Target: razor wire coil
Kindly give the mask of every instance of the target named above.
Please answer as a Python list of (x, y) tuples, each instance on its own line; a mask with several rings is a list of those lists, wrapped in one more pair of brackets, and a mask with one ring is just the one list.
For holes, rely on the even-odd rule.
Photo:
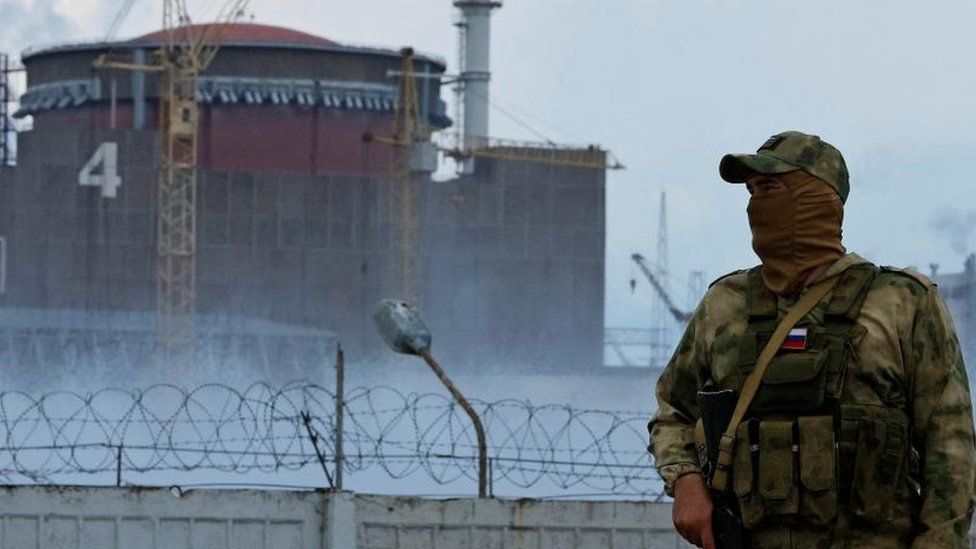
[[(21, 392), (0, 392), (0, 474), (9, 482), (50, 482), (54, 477), (77, 474), (214, 471), (225, 473), (276, 473), (320, 465), (300, 415), (308, 411), (327, 461), (334, 462), (335, 396), (329, 388), (309, 383), (292, 383), (277, 387), (261, 383), (240, 390), (224, 384), (207, 384), (189, 390), (163, 383), (140, 390), (107, 389), (84, 394), (60, 390), (36, 396)], [(542, 484), (564, 490), (582, 489), (617, 495), (660, 496), (661, 486), (646, 449), (646, 413), (575, 408), (563, 405), (536, 405), (519, 400), (471, 401), (484, 421), (495, 485), (523, 491)], [(345, 419), (343, 467), (350, 474), (377, 469), (393, 480), (421, 474), (440, 485), (477, 478), (477, 444), (473, 428), (460, 406), (446, 395), (435, 393), (403, 393), (391, 387), (359, 387), (347, 392), (343, 402)]]

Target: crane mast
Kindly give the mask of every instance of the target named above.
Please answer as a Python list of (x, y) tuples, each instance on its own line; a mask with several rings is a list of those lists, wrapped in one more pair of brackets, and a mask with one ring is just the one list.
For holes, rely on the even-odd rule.
[[(159, 73), (160, 158), (157, 192), (157, 341), (163, 360), (181, 362), (189, 359), (195, 347), (196, 265), (197, 140), (199, 125), (199, 107), (196, 100), (197, 79), (215, 57), (227, 26), (241, 17), (249, 0), (226, 0), (214, 21), (193, 32), (185, 0), (163, 0), (163, 31), (165, 40), (153, 63), (144, 65), (109, 60), (105, 54), (94, 62), (96, 68), (145, 71)], [(128, 10), (129, 2), (122, 9)]]
[(430, 131), (420, 116), (414, 61), (414, 52), (412, 48), (402, 48), (401, 77), (393, 129), (394, 155), (390, 185), (390, 224), (391, 230), (393, 280), (399, 294), (404, 299), (413, 300), (417, 298), (415, 280), (416, 260), (417, 222), (419, 216), (419, 206), (414, 187), (414, 166), (412, 161), (418, 153), (418, 147), (429, 140)]
[(162, 65), (160, 103), (161, 154), (158, 189), (157, 248), (157, 322), (158, 338), (167, 360), (184, 358), (195, 348), (196, 269), (197, 140), (199, 125), (199, 107), (196, 100), (197, 78), (209, 65), (217, 53), (226, 25), (235, 21), (242, 15), (248, 0), (230, 0), (223, 5), (215, 22), (205, 27), (195, 36), (189, 32), (190, 19), (184, 0), (164, 0), (163, 21), (167, 42), (161, 54)]
[(168, 0), (164, 2), (164, 27), (168, 41), (162, 52), (161, 90), (159, 103), (161, 146), (158, 188), (157, 245), (157, 327), (159, 340), (167, 359), (175, 359), (175, 355), (194, 346), (194, 318), (196, 299), (196, 199), (197, 135), (199, 110), (195, 97), (198, 70), (190, 48), (181, 45), (177, 40), (173, 17), (175, 2)]
[(430, 143), (431, 127), (421, 118), (417, 82), (418, 77), (414, 64), (414, 50), (409, 47), (401, 48), (401, 67), (399, 71), (390, 71), (388, 75), (400, 78), (391, 136), (386, 136), (363, 133), (363, 141), (367, 143), (376, 142), (392, 146), (393, 158), (390, 169), (388, 201), (389, 231), (389, 259), (390, 277), (389, 290), (403, 299), (418, 300), (418, 291), (416, 282), (417, 246), (422, 195), (416, 180), (416, 174), (435, 171), (436, 165), (436, 148)]

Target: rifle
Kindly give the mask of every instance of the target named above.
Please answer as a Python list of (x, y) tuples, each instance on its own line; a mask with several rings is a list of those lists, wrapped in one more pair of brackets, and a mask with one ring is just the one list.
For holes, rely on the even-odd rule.
[[(738, 393), (732, 390), (699, 391), (696, 396), (701, 414), (701, 433), (703, 440), (695, 441), (707, 486), (712, 487), (712, 478), (718, 462), (719, 441), (728, 425), (739, 398)], [(715, 543), (718, 549), (743, 549), (748, 546), (746, 532), (742, 524), (735, 499), (728, 491), (718, 491), (711, 489), (713, 505), (712, 526)]]

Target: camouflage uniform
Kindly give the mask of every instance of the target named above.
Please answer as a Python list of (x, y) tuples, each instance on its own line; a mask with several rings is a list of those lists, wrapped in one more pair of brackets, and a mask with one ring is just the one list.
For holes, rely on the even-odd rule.
[[(855, 254), (848, 254), (829, 268), (824, 278), (862, 271), (868, 280), (855, 306), (832, 311), (837, 295), (852, 291), (843, 279), (798, 325), (843, 325), (842, 313), (853, 311), (841, 357), (829, 359), (839, 365), (838, 409), (822, 426), (835, 438), (809, 444), (804, 438), (804, 418), (796, 419), (796, 414), (766, 413), (759, 428), (744, 421), (738, 441), (731, 482), (756, 547), (967, 547), (973, 506), (974, 466), (974, 431), (967, 377), (951, 318), (934, 284), (916, 272), (875, 267)], [(773, 327), (795, 300), (772, 295), (755, 298), (757, 269), (732, 273), (713, 283), (697, 309), (677, 349), (657, 384), (658, 411), (648, 426), (655, 463), (670, 496), (678, 476), (700, 471), (694, 440), (694, 424), (700, 416), (695, 393), (704, 387), (739, 388), (745, 374), (742, 365), (755, 360), (756, 337), (750, 336), (757, 300), (766, 299), (774, 312), (766, 324)], [(786, 457), (772, 467), (762, 455), (767, 452)]]

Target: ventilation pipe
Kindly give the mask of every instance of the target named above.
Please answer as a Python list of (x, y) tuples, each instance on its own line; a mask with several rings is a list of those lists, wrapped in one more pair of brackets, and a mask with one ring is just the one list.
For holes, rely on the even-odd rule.
[(501, 0), (454, 0), (453, 5), (460, 10), (460, 19), (458, 23), (463, 51), (460, 57), (459, 77), (463, 98), (463, 132), (465, 136), (465, 148), (476, 148), (485, 144), (476, 139), (472, 140), (469, 136), (483, 137), (489, 135), (489, 115), (490, 49), (490, 20), (492, 11), (502, 5)]

